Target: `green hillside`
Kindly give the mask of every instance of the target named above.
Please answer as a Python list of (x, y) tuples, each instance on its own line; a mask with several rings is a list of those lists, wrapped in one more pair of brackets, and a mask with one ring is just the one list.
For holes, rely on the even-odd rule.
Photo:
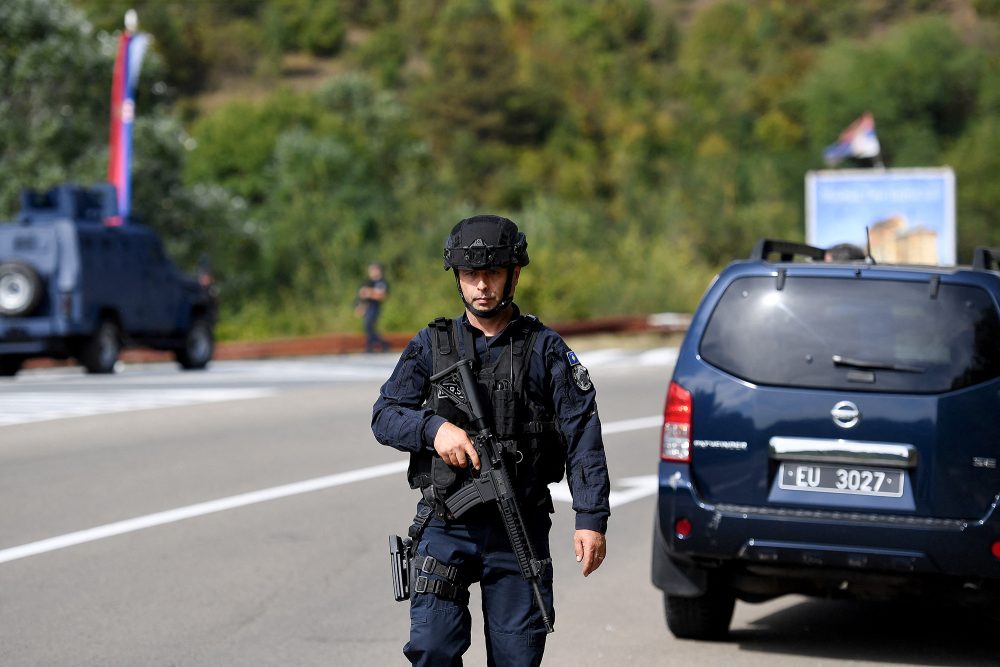
[(172, 254), (191, 267), (203, 253), (211, 256), (223, 298), (222, 336), (230, 339), (353, 330), (352, 298), (369, 259), (384, 261), (393, 290), (382, 320), (386, 329), (405, 331), (459, 308), (452, 282), (440, 266), (441, 243), (455, 221), (476, 211), (512, 216), (527, 233), (532, 264), (523, 274), (517, 301), (547, 321), (692, 309), (714, 272), (733, 256), (744, 256), (758, 236), (804, 237), (803, 180), (807, 170), (822, 168), (822, 149), (864, 111), (872, 111), (888, 167), (951, 165), (958, 176), (958, 260), (967, 262), (974, 244), (1000, 245), (1000, 228), (992, 224), (1000, 194), (994, 184), (1000, 174), (1000, 0), (548, 0), (337, 0), (171, 0), (8, 0), (0, 5), (0, 215), (11, 217), (20, 188), (102, 180), (106, 168), (108, 100), (115, 39), (126, 7), (136, 7), (142, 28), (156, 40), (140, 77), (135, 141), (134, 209), (166, 237)]

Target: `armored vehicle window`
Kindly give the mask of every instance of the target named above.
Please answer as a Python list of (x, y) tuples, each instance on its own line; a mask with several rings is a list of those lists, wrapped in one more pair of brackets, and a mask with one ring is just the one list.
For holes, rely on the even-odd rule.
[(791, 277), (779, 291), (773, 276), (737, 279), (727, 289), (712, 314), (699, 348), (702, 357), (710, 364), (755, 384), (865, 391), (928, 393), (952, 390), (1000, 377), (1000, 319), (989, 293), (977, 287), (942, 284), (933, 299), (927, 282)]

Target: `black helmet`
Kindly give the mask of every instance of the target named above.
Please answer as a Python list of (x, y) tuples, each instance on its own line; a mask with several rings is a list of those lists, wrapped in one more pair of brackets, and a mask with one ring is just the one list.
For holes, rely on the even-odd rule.
[(477, 215), (462, 220), (454, 226), (445, 244), (444, 253), (444, 269), (479, 269), (497, 267), (524, 266), (528, 264), (527, 243), (525, 236), (512, 220), (496, 215)]

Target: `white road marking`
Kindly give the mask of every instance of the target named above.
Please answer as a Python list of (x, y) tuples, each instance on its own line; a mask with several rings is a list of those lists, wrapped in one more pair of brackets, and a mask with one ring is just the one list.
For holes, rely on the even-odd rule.
[(394, 462), (270, 488), (200, 503), (108, 524), (6, 549), (0, 551), (0, 563), (7, 562), (113, 536), (258, 503), (343, 485), (355, 482), (405, 472), (409, 462)]
[[(612, 508), (626, 504), (656, 493), (658, 486), (658, 478), (656, 474), (651, 475), (625, 478), (617, 480), (617, 485), (626, 487), (621, 490), (612, 489), (609, 495), (609, 503)], [(550, 491), (554, 501), (572, 503), (572, 496), (565, 480), (557, 484), (550, 485)]]
[(663, 365), (664, 366), (673, 366), (677, 360), (679, 350), (675, 347), (666, 347), (648, 350), (640, 354), (638, 358), (638, 365), (645, 366)]
[[(404, 472), (409, 464), (404, 461), (364, 468), (199, 503), (95, 527), (0, 550), (0, 564), (73, 546), (157, 526), (268, 501)], [(620, 479), (627, 490), (611, 492), (611, 507), (617, 506), (640, 499), (656, 491), (656, 475)], [(661, 422), (660, 416), (607, 423), (602, 430), (606, 433), (617, 433), (651, 427)], [(570, 502), (568, 487), (563, 483), (551, 486), (554, 500)]]
[(602, 424), (602, 434), (606, 435), (646, 428), (661, 427), (663, 423), (663, 416), (650, 416), (639, 418), (626, 420), (622, 420), (606, 424)]
[(5, 426), (73, 417), (94, 415), (204, 403), (258, 398), (275, 394), (275, 389), (253, 388), (159, 389), (155, 391), (110, 391), (98, 393), (68, 392), (29, 392), (0, 394), (0, 426)]

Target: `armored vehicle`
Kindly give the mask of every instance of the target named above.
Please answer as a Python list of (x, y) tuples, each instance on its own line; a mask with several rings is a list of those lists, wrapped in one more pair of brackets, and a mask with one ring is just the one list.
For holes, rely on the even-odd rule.
[(117, 211), (113, 185), (85, 188), (65, 183), (46, 192), (23, 191), (20, 211), (13, 222), (0, 224), (0, 376), (16, 375), (25, 360), (34, 357), (75, 358), (91, 373), (112, 373), (123, 347), (140, 346), (171, 351), (183, 369), (202, 369), (210, 362), (214, 349), (215, 301), (210, 289), (194, 277), (182, 274), (166, 255), (158, 237), (150, 228), (134, 223), (113, 225)]

